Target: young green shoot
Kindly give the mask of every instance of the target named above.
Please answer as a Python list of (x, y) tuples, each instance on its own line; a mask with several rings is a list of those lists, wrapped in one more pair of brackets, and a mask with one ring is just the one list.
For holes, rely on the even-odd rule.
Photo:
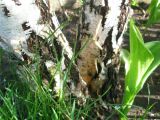
[(155, 69), (159, 66), (160, 62), (160, 52), (159, 54), (160, 48), (160, 43), (159, 41), (155, 41), (144, 43), (141, 33), (135, 25), (133, 20), (131, 20), (130, 23), (130, 52), (124, 49), (122, 49), (121, 54), (122, 59), (125, 63), (125, 87), (123, 99), (122, 104), (121, 111), (124, 115), (121, 114), (121, 119), (127, 119), (123, 117), (126, 116), (132, 105), (136, 96), (138, 93), (143, 87), (143, 86), (147, 79)]

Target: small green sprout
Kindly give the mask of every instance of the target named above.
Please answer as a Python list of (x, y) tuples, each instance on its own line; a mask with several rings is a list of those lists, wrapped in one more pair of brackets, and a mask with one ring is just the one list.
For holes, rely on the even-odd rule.
[(138, 4), (137, 0), (132, 0), (131, 3), (132, 6), (138, 6)]

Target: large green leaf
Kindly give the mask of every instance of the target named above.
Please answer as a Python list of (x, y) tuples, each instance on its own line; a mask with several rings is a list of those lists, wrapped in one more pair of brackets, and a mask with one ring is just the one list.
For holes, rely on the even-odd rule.
[(152, 9), (154, 9), (155, 6), (158, 6), (159, 0), (151, 0), (151, 2), (148, 9), (147, 10), (148, 13), (151, 13)]
[(128, 74), (127, 72), (126, 79), (126, 88), (128, 88), (131, 93), (137, 93), (137, 88), (142, 81), (141, 81), (144, 74), (145, 74), (153, 60), (154, 59), (152, 53), (148, 50), (144, 44), (143, 39), (140, 32), (139, 32), (138, 28), (134, 25), (134, 21), (132, 19), (130, 22), (130, 58), (129, 65), (130, 63)]
[(160, 41), (154, 41), (146, 43), (145, 44), (145, 45), (151, 52), (154, 57), (154, 59), (152, 63), (149, 67), (145, 74), (144, 74), (141, 82), (139, 88), (139, 90), (142, 88), (146, 80), (151, 74), (160, 64)]
[(148, 9), (148, 11), (150, 15), (148, 20), (147, 25), (152, 25), (152, 24), (160, 22), (160, 0), (152, 0), (152, 1)]
[[(125, 82), (125, 90), (122, 103), (121, 112), (126, 115), (131, 107), (137, 94), (142, 88), (147, 79), (150, 75), (160, 64), (160, 41), (154, 41), (146, 43), (144, 43), (141, 34), (138, 29), (134, 24), (133, 20), (131, 20), (130, 23), (130, 53), (126, 50), (122, 50), (121, 53), (122, 60), (125, 62), (126, 73)], [(123, 116), (120, 118), (123, 119)]]

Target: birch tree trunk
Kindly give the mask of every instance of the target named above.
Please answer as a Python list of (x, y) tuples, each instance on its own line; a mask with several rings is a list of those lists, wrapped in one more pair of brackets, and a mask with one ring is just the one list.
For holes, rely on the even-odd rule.
[(84, 46), (84, 48), (80, 54), (77, 63), (82, 79), (86, 84), (90, 93), (91, 94), (98, 95), (103, 93), (108, 90), (111, 85), (111, 87), (107, 96), (107, 100), (112, 101), (110, 102), (115, 102), (118, 100), (119, 96), (118, 96), (120, 88), (118, 74), (120, 65), (119, 54), (123, 39), (123, 35), (126, 28), (128, 22), (129, 12), (129, 0), (86, 0), (85, 7), (84, 5), (83, 10), (80, 28), (81, 31), (79, 35), (79, 39), (81, 44), (81, 47)]
[[(119, 53), (123, 39), (122, 37), (127, 25), (129, 13), (129, 0), (86, 0), (83, 7), (81, 18), (78, 30), (79, 30), (77, 37), (77, 51), (82, 50), (78, 56), (78, 58), (75, 63), (73, 61), (73, 68), (71, 76), (72, 82), (80, 82), (77, 84), (75, 84), (75, 89), (78, 85), (82, 86), (82, 91), (87, 93), (88, 95), (93, 96), (102, 94), (111, 86), (108, 97), (111, 102), (116, 102), (117, 97), (117, 91), (119, 88), (118, 74), (120, 65), (119, 60)], [(0, 45), (4, 50), (8, 50), (14, 53), (20, 58), (25, 59), (24, 52), (27, 56), (31, 57), (35, 52), (31, 50), (30, 43), (40, 44), (39, 40), (35, 42), (37, 38), (43, 40), (47, 37), (50, 42), (50, 31), (54, 36), (56, 42), (48, 45), (47, 48), (48, 54), (45, 53), (42, 46), (40, 50), (40, 56), (47, 58), (50, 53), (50, 49), (55, 49), (59, 52), (58, 56), (62, 57), (64, 59), (63, 63), (66, 69), (69, 65), (68, 63), (72, 61), (73, 54), (73, 50), (65, 36), (62, 32), (60, 28), (60, 24), (55, 13), (57, 9), (58, 0), (0, 0)], [(61, 86), (61, 79), (57, 72), (55, 79), (57, 79), (57, 86)], [(50, 67), (50, 63), (56, 64), (54, 60), (56, 58), (50, 58), (46, 65)], [(66, 0), (63, 4), (69, 5), (68, 1), (74, 3), (74, 0)], [(63, 57), (62, 51), (64, 51)]]

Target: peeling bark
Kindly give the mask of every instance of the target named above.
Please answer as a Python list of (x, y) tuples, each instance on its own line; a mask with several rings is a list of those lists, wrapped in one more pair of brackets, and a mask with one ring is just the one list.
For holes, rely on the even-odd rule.
[(87, 85), (91, 94), (98, 95), (103, 93), (110, 87), (108, 86), (112, 86), (109, 93), (110, 94), (108, 97), (110, 101), (115, 102), (118, 97), (117, 93), (119, 88), (118, 73), (120, 64), (119, 61), (119, 53), (121, 46), (123, 38), (122, 39), (123, 34), (126, 29), (126, 25), (128, 21), (129, 11), (129, 0), (86, 0), (85, 7), (84, 5), (81, 23), (81, 30), (79, 34), (80, 34), (81, 48), (86, 42), (86, 44), (79, 56), (79, 59), (77, 60), (77, 64), (80, 71), (80, 75), (81, 75), (83, 80)]
[[(129, 13), (129, 0), (87, 0), (84, 6), (82, 11), (81, 22), (79, 26), (79, 32), (77, 36), (77, 47), (76, 51), (82, 50), (78, 56), (78, 58), (74, 64), (73, 51), (68, 41), (63, 33), (60, 28), (60, 24), (54, 11), (62, 8), (57, 8), (58, 4), (62, 4), (57, 2), (59, 1), (49, 0), (0, 0), (0, 44), (5, 50), (14, 52), (19, 58), (26, 60), (34, 55), (33, 44), (36, 44), (40, 46), (39, 53), (47, 67), (49, 63), (55, 64), (56, 62), (55, 58), (48, 57), (54, 47), (58, 53), (58, 59), (63, 57), (62, 64), (63, 66), (62, 71), (69, 66), (72, 61), (71, 79), (71, 83), (74, 83), (74, 91), (77, 96), (81, 96), (81, 91), (84, 91), (86, 95), (98, 95), (104, 93), (108, 88), (111, 84), (110, 95), (106, 97), (108, 97), (110, 101), (115, 102), (118, 97), (116, 94), (119, 86), (118, 77), (117, 77), (119, 69), (119, 52), (122, 42), (122, 37), (125, 30), (128, 19)], [(41, 41), (45, 40), (46, 38), (51, 44), (41, 46)], [(61, 81), (60, 77), (57, 73), (56, 77), (57, 81)], [(66, 0), (62, 5), (69, 5)], [(74, 4), (76, 1), (71, 0), (67, 0)], [(58, 84), (62, 82), (57, 82), (57, 87), (61, 85)], [(55, 37), (51, 38), (50, 35)]]
[[(72, 48), (70, 47), (68, 42), (66, 38), (62, 32), (60, 28), (60, 24), (55, 13), (55, 10), (57, 10), (57, 6), (56, 5), (56, 9), (52, 8), (53, 7), (57, 4), (58, 0), (54, 3), (39, 0), (0, 0), (0, 27), (1, 25), (0, 32), (0, 46), (5, 50), (14, 53), (17, 57), (21, 59), (21, 60), (28, 61), (28, 59), (32, 59), (36, 51), (34, 46), (38, 46), (38, 51), (43, 63), (41, 64), (46, 64), (46, 66), (48, 66), (48, 62), (51, 60), (55, 65), (57, 61), (53, 58), (47, 57), (48, 55), (49, 57), (54, 46), (57, 52), (58, 49), (58, 57), (59, 61), (63, 56), (61, 65), (62, 63), (62, 71), (64, 70), (66, 66), (65, 65), (64, 60), (67, 59), (71, 61), (73, 55)], [(57, 87), (59, 87), (59, 83), (62, 79), (59, 75), (55, 75), (55, 79)], [(45, 41), (46, 40), (51, 42), (46, 45), (42, 45)]]
[[(70, 59), (72, 55), (72, 51), (65, 37), (59, 27), (60, 25), (58, 21), (57, 17), (55, 14), (55, 10), (60, 9), (60, 4), (57, 0), (53, 3), (49, 0), (48, 2), (39, 0), (1, 0), (0, 3), (0, 24), (1, 28), (0, 31), (0, 35), (1, 39), (0, 44), (6, 44), (10, 49), (16, 53), (18, 57), (21, 57), (21, 51), (23, 51), (30, 55), (27, 49), (27, 39), (31, 36), (29, 35), (33, 32), (37, 35), (43, 38), (48, 38), (48, 33), (50, 32), (54, 32), (55, 30), (55, 36), (66, 51), (68, 51), (67, 55), (68, 55)], [(64, 1), (63, 5), (67, 4), (67, 1)], [(73, 0), (68, 1), (74, 3)], [(3, 46), (4, 48), (4, 45), (0, 45)], [(53, 8), (56, 7), (56, 9)]]

